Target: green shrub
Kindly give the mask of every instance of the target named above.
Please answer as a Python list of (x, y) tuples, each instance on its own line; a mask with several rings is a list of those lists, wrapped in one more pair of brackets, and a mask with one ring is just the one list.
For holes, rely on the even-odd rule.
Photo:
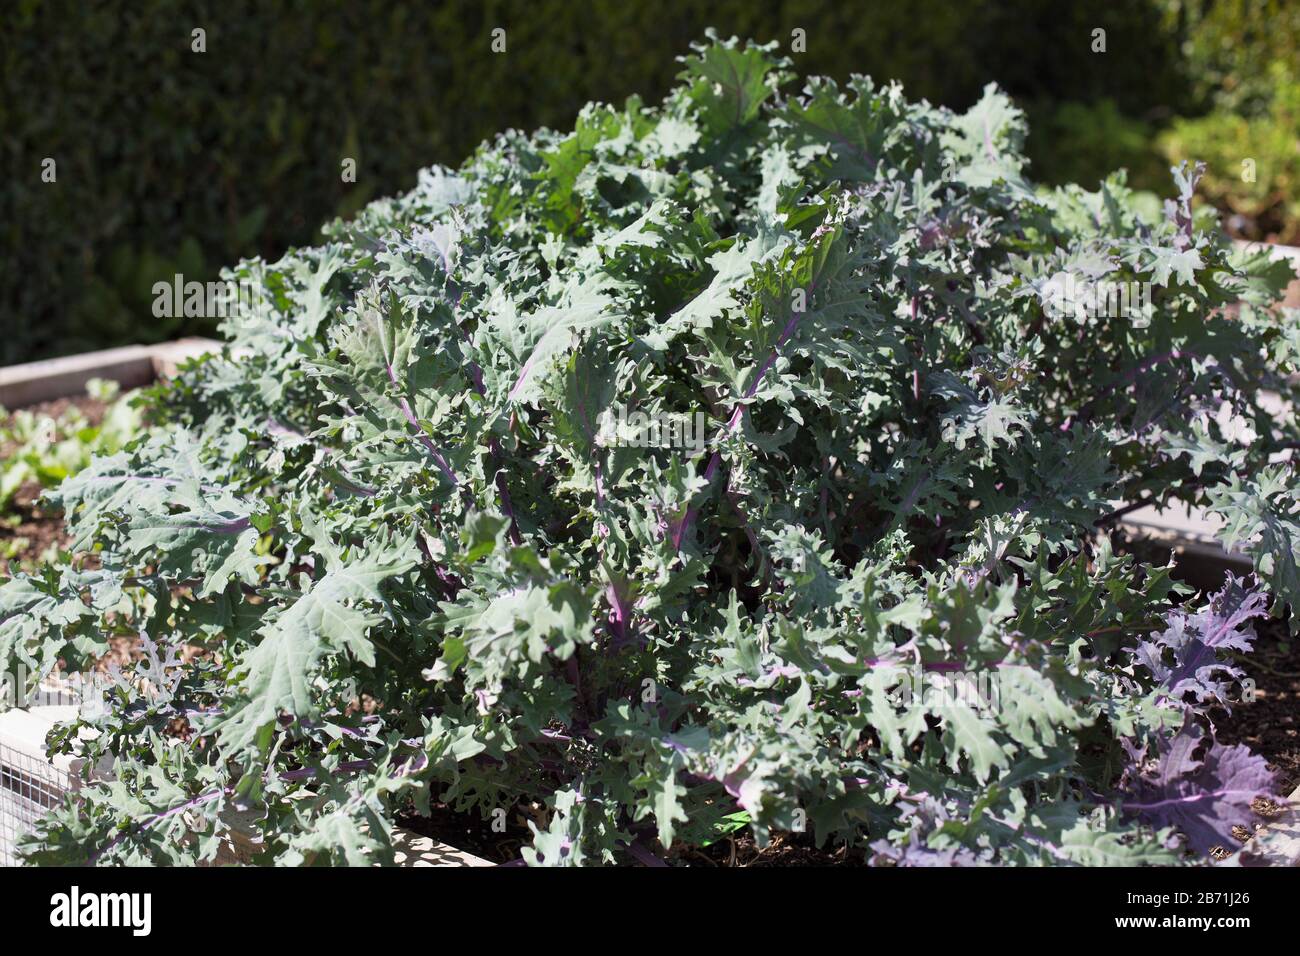
[[(413, 186), (412, 171), (433, 162), (457, 164), (486, 136), (503, 127), (569, 126), (585, 101), (663, 93), (672, 81), (676, 55), (709, 25), (790, 45), (793, 28), (807, 30), (807, 52), (794, 56), (799, 71), (845, 78), (853, 71), (900, 78), (917, 95), (962, 108), (976, 101), (985, 82), (996, 79), (1015, 96), (1083, 101), (1109, 96), (1131, 115), (1148, 97), (1175, 99), (1181, 89), (1172, 39), (1159, 29), (1159, 11), (1149, 3), (1061, 10), (1057, 0), (845, 4), (830, 0), (629, 3), (625, 0), (397, 3), (388, 0), (223, 0), (219, 3), (140, 0), (127, 4), (89, 4), (79, 0), (14, 0), (6, 10), (0, 61), (0, 154), (8, 171), (0, 187), (0, 312), (8, 324), (0, 345), (0, 364), (61, 352), (208, 330), (202, 322), (157, 319), (150, 312), (151, 285), (178, 272), (200, 281), (215, 277), (217, 265), (255, 254), (274, 257), (314, 238), (317, 223), (355, 211), (369, 199)], [(1109, 51), (1103, 61), (1088, 49), (1093, 26), (1109, 28)], [(490, 30), (499, 25), (509, 30), (506, 55), (490, 52)], [(345, 156), (358, 160), (357, 182), (342, 183), (339, 164)], [(41, 162), (57, 159), (57, 185), (40, 182)], [(207, 53), (191, 52), (191, 29), (205, 27)], [(1078, 178), (1094, 183), (1108, 170), (1096, 164)]]
[(1300, 6), (1285, 0), (1165, 0), (1169, 28), (1186, 37), (1183, 48), (1193, 105), (1177, 116), (1163, 117), (1156, 145), (1165, 161), (1201, 160), (1208, 164), (1200, 194), (1222, 213), (1227, 227), (1234, 236), (1292, 243), (1300, 242), (1300, 86), (1295, 69), (1300, 60)]
[(1122, 114), (1113, 100), (1104, 99), (1094, 103), (1040, 103), (1029, 109), (1032, 133), (1026, 148), (1032, 160), (1032, 168), (1045, 182), (1056, 185), (1071, 183), (1094, 185), (1114, 170), (1126, 168), (1130, 185), (1143, 190), (1163, 189), (1169, 178), (1168, 165), (1153, 147), (1156, 130), (1154, 124)]
[(1271, 74), (1275, 64), (1288, 65), (1300, 64), (1300, 6), (1289, 0), (1164, 0), (1167, 26), (1185, 38), (1181, 46), (1187, 75), (1194, 92), (1194, 101), (1205, 107), (1251, 118), (1268, 114), (1277, 79)]
[(1160, 147), (1172, 163), (1193, 159), (1205, 161), (1207, 169), (1200, 188), (1202, 195), (1225, 214), (1226, 224), (1235, 236), (1293, 244), (1300, 243), (1300, 79), (1279, 61), (1272, 66), (1266, 112), (1258, 116), (1247, 116), (1221, 108), (1201, 118), (1176, 119), (1160, 139)]

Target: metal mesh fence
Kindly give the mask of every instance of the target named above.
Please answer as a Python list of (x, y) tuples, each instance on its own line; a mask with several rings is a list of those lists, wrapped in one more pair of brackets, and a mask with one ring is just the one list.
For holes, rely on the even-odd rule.
[(17, 866), (16, 845), (18, 837), (51, 809), (61, 804), (66, 787), (67, 775), (59, 771), (42, 756), (24, 752), (0, 742), (0, 866)]

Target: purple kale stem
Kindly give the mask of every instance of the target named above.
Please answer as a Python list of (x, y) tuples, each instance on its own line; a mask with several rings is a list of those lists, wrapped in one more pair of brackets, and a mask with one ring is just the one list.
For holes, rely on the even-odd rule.
[[(919, 395), (919, 364), (918, 367), (914, 367), (912, 374), (912, 389), (914, 401), (919, 404), (920, 400)], [(916, 325), (918, 314), (919, 301), (917, 296), (912, 296), (910, 305), (912, 326)]]
[[(627, 638), (627, 630), (632, 610), (621, 585), (626, 582), (618, 581), (606, 566), (606, 575), (610, 581), (605, 594), (611, 606), (613, 639), (610, 650), (622, 647)], [(583, 401), (580, 388), (575, 388), (576, 405), (583, 430), (591, 444), (594, 464), (594, 477), (597, 512), (603, 509), (605, 499), (601, 458), (597, 449), (597, 432), (594, 422)], [(604, 550), (602, 543), (599, 548), (603, 557)], [(604, 524), (598, 518), (598, 525)]]
[(1182, 358), (1199, 358), (1197, 354), (1187, 350), (1174, 349), (1154, 355), (1144, 360), (1121, 376), (1118, 380), (1101, 393), (1104, 394), (1113, 390), (1119, 385), (1131, 382), (1142, 372), (1165, 362)]
[(644, 846), (638, 841), (634, 841), (625, 845), (632, 856), (644, 866), (658, 868), (665, 868), (669, 866), (667, 862)]
[[(459, 482), (443, 455), (429, 437), (425, 433), (406, 398), (399, 394), (398, 403), (404, 416), (415, 431), (417, 437), (428, 451), (444, 475), (453, 486), (458, 486)], [(396, 387), (400, 389), (400, 385), (393, 366), (391, 362), (385, 359), (385, 368), (390, 382)]]
[(1139, 803), (1124, 799), (1117, 801), (1124, 811), (1135, 810), (1147, 811), (1173, 805), (1195, 803), (1231, 796), (1255, 796), (1260, 792), (1253, 788), (1234, 788), (1226, 787), (1213, 790), (1199, 790), (1192, 794), (1160, 800), (1149, 803)]
[(375, 497), (378, 493), (376, 489), (361, 484), (352, 479), (341, 466), (336, 466), (339, 477), (343, 480), (335, 482), (346, 490), (363, 497), (371, 498)]
[(1128, 370), (1113, 382), (1100, 390), (1096, 394), (1084, 407), (1080, 412), (1080, 417), (1090, 417), (1090, 413), (1103, 398), (1122, 386), (1130, 385), (1143, 372), (1162, 363), (1185, 358), (1198, 359), (1203, 357), (1197, 353), (1183, 349), (1173, 349), (1147, 358)]
[[(737, 430), (740, 426), (746, 406), (745, 402), (754, 396), (767, 372), (774, 364), (781, 349), (793, 334), (806, 312), (796, 312), (790, 319), (768, 357), (760, 367), (742, 397), (736, 404), (728, 422), (715, 441), (720, 441)], [(674, 551), (680, 551), (683, 541), (697, 510), (689, 505), (673, 536)], [(705, 483), (710, 485), (720, 466), (720, 451), (714, 450), (704, 473)], [(815, 282), (810, 285), (809, 294), (817, 288)]]
[[(517, 546), (522, 544), (522, 538), (504, 475), (499, 471), (503, 456), (499, 442), (494, 436), (489, 441), (489, 450), (492, 456), (495, 470), (495, 483), (501, 503), (502, 510), (509, 520), (509, 531), (512, 542)], [(477, 393), (481, 396), (486, 396), (482, 370), (475, 361), (470, 360), (468, 364), (472, 382)], [(468, 344), (468, 335), (457, 321), (457, 326)], [(453, 305), (453, 315), (455, 310)]]
[(928, 468), (912, 487), (900, 504), (899, 508), (895, 515), (894, 524), (905, 520), (906, 515), (917, 501), (924, 483), (930, 478), (930, 472)]
[[(759, 555), (766, 561), (767, 556), (757, 535), (753, 530), (749, 516), (746, 512), (738, 494), (729, 490), (725, 494), (736, 514), (740, 517), (743, 531), (755, 555)], [(825, 488), (822, 492), (824, 505)], [(770, 577), (770, 561), (768, 574)]]
[(616, 580), (613, 574), (606, 567), (606, 573), (610, 580), (605, 594), (611, 606), (612, 622), (612, 628), (614, 635), (613, 649), (620, 647), (627, 641), (627, 631), (632, 612), (632, 608), (625, 593), (619, 586), (620, 581)]
[[(147, 829), (183, 812), (216, 799), (233, 791), (231, 786), (202, 794), (184, 803), (146, 819), (137, 829)], [(129, 829), (123, 831), (103, 848), (94, 852), (88, 857), (87, 865), (94, 865), (100, 857), (122, 843), (133, 830)]]
[(478, 364), (471, 360), (469, 363), (472, 381), (475, 388), (479, 395), (485, 395), (485, 387), (483, 381), (483, 377), (482, 370)]
[(586, 703), (582, 689), (581, 675), (577, 655), (577, 648), (574, 652), (565, 662), (565, 674), (574, 691), (575, 699), (581, 725), (586, 726)]
[(512, 542), (517, 546), (522, 544), (522, 539), (504, 475), (500, 468), (501, 462), (503, 457), (498, 440), (494, 437), (489, 440), (489, 449), (496, 467), (495, 482), (500, 499), (502, 510), (509, 521), (509, 531)]

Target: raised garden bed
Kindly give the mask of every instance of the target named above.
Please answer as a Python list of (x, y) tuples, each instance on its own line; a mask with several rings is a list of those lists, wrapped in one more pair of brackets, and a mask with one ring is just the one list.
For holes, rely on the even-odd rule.
[[(102, 418), (107, 403), (81, 394), (89, 380), (104, 377), (132, 389), (172, 374), (179, 362), (215, 349), (218, 343), (189, 339), (160, 346), (110, 350), (0, 370), (0, 402), (17, 411), (24, 399), (35, 399), (26, 410), (56, 417), (75, 406), (94, 425)], [(1259, 692), (1255, 702), (1215, 716), (1220, 741), (1245, 744), (1267, 758), (1287, 790), (1300, 785), (1300, 641), (1290, 640), (1283, 623), (1272, 621), (1260, 626), (1261, 644), (1247, 665), (1253, 664)], [(76, 764), (63, 757), (51, 764), (40, 751), (53, 722), (73, 717), (75, 707), (46, 706), (0, 716), (0, 866), (9, 863), (14, 837), (43, 808), (54, 806), (65, 790), (77, 787)], [(518, 817), (501, 833), (478, 816), (435, 807), (430, 817), (402, 814), (393, 837), (399, 866), (487, 866), (518, 863), (520, 850), (532, 837)], [(1123, 543), (1174, 555), (1182, 577), (1200, 587), (1217, 587), (1226, 572), (1249, 572), (1250, 559), (1241, 553), (1227, 554), (1215, 541), (1216, 521), (1202, 512), (1177, 505), (1160, 512), (1150, 506), (1127, 514), (1118, 524)], [(818, 849), (805, 834), (778, 834), (768, 847), (758, 848), (749, 834), (725, 837), (704, 848), (679, 848), (665, 858), (670, 865), (736, 867), (866, 865), (866, 854), (860, 851)], [(15, 496), (11, 509), (20, 520), (0, 527), (0, 541), (26, 538), (25, 548), (10, 548), (9, 562), (38, 559), (53, 545), (66, 542), (60, 513), (40, 508), (40, 486), (30, 486)], [(247, 863), (258, 849), (247, 823), (237, 814), (216, 863)], [(1258, 837), (1249, 847), (1276, 863), (1291, 850), (1292, 818), (1278, 811), (1268, 841)], [(1300, 259), (1300, 250), (1284, 249), (1280, 253)], [(1291, 298), (1300, 297), (1300, 280), (1292, 289)], [(0, 554), (0, 575), (6, 573), (6, 562)]]
[[(527, 815), (529, 846), (510, 827), (491, 845), (539, 865), (718, 860), (813, 859), (801, 835), (849, 843), (876, 864), (1193, 864), (1251, 830), (1257, 800), (1280, 799), (1265, 757), (1214, 740), (1211, 710), (1249, 681), (1231, 652), (1248, 652), (1266, 608), (1300, 604), (1290, 567), (1294, 494), (1275, 455), (1295, 436), (1274, 434), (1256, 382), (1287, 393), (1300, 353), (1267, 310), (1283, 286), (1281, 271), (1196, 227), (1192, 204), (1200, 169), (1180, 167), (1164, 212), (1153, 217), (1116, 176), (1098, 190), (1036, 190), (1025, 179), (1023, 118), (995, 88), (963, 116), (860, 83), (777, 92), (791, 79), (773, 48), (713, 40), (684, 60), (683, 85), (659, 107), (585, 110), (573, 135), (504, 136), (457, 172), (427, 171), (415, 191), (326, 231), (327, 245), (233, 270), (255, 290), (230, 331), (244, 355), (195, 368), (167, 398), (168, 430), (97, 463), (53, 493), (101, 563), (90, 572), (64, 567), (40, 589), (22, 577), (4, 587), (23, 654), (46, 667), (111, 631), (150, 633), (141, 684), (124, 687), (86, 752), (110, 751), (132, 794), (87, 792), (93, 812), (39, 826), (41, 858), (114, 863), (193, 861), (193, 847), (156, 841), (149, 825), (185, 813), (214, 825), (229, 793), (265, 796), (276, 831), (262, 853), (286, 864), (369, 861), (384, 848), (374, 827), (426, 792), (491, 815)], [(1095, 547), (1112, 500), (1151, 502), (1194, 497), (1220, 513), (1254, 555), (1260, 578), (1190, 595), (1161, 566)], [(203, 741), (199, 766), (155, 745), (179, 723)], [(1215, 414), (1226, 401), (1261, 433), (1233, 436)], [(1014, 695), (1015, 707), (979, 693), (978, 680)]]
[(132, 346), (0, 368), (0, 464), (19, 454), (17, 470), (0, 467), (0, 573), (29, 566), (65, 543), (61, 515), (39, 501), (45, 489), (94, 454), (113, 452), (141, 426), (137, 415), (123, 405), (131, 391), (174, 373), (179, 362), (219, 348), (212, 340), (187, 339), (153, 346)]
[(92, 379), (105, 379), (117, 382), (124, 390), (141, 387), (174, 372), (180, 362), (209, 353), (221, 346), (211, 339), (188, 338), (151, 346), (136, 345), (79, 354), (0, 368), (0, 406), (13, 409), (84, 394), (86, 385)]
[[(1287, 789), (1300, 785), (1300, 644), (1291, 640), (1280, 621), (1261, 625), (1261, 644), (1253, 660), (1259, 692), (1255, 702), (1215, 716), (1221, 742), (1247, 744), (1268, 759)], [(13, 860), (6, 857), (18, 831), (78, 783), (75, 764), (66, 758), (50, 763), (39, 751), (53, 722), (72, 718), (75, 707), (47, 706), (0, 716), (0, 770), (4, 783), (0, 806), (0, 866)], [(114, 350), (26, 368), (19, 374), (0, 374), (0, 380), (11, 388), (7, 396), (45, 396), (28, 411), (56, 416), (75, 406), (94, 424), (102, 417), (107, 404), (94, 398), (62, 395), (64, 389), (83, 388), (88, 379), (108, 377), (126, 386), (142, 386), (173, 370), (178, 359), (204, 353), (209, 344), (190, 342), (149, 350)], [(393, 838), (402, 866), (488, 866), (518, 862), (520, 849), (532, 836), (518, 819), (502, 834), (477, 816), (435, 807), (432, 816), (403, 815)], [(1199, 586), (1214, 587), (1226, 572), (1245, 573), (1251, 567), (1246, 555), (1226, 553), (1215, 541), (1216, 522), (1199, 512), (1179, 505), (1161, 512), (1149, 507), (1129, 514), (1118, 527), (1144, 548), (1166, 549), (1175, 556), (1182, 576)], [(679, 849), (667, 857), (669, 864), (730, 867), (865, 865), (866, 855), (843, 848), (830, 852), (815, 847), (805, 835), (781, 834), (761, 850), (748, 835), (724, 838), (705, 848)], [(61, 514), (42, 511), (36, 501), (40, 488), (27, 488), (13, 502), (23, 519), (15, 526), (0, 529), (0, 543), (6, 535), (28, 537), (29, 546), (11, 560), (36, 559), (52, 544), (64, 541)], [(238, 815), (216, 863), (246, 863), (258, 849)], [(1269, 827), (1279, 836), (1256, 840), (1250, 847), (1267, 846), (1274, 862), (1290, 849), (1291, 824), (1286, 816)]]
[[(75, 720), (79, 707), (74, 703), (45, 703), (69, 699), (74, 694), (56, 679), (48, 682), (32, 706), (0, 711), (0, 867), (18, 865), (15, 849), (17, 840), (41, 815), (61, 805), (67, 793), (76, 792), (82, 784), (82, 762), (74, 758), (58, 755), (51, 759), (46, 753), (46, 736), (59, 723)], [(398, 827), (391, 834), (398, 867), (488, 867), (494, 863), (429, 834), (465, 833), (464, 823), (457, 815), (442, 813), (431, 819), (408, 817), (409, 828)], [(248, 863), (260, 847), (253, 833), (253, 816), (233, 812), (225, 816), (226, 831), (213, 865), (239, 865)], [(104, 780), (112, 778), (111, 762), (98, 767), (91, 780)], [(464, 845), (487, 845), (482, 839), (476, 844), (467, 839)]]

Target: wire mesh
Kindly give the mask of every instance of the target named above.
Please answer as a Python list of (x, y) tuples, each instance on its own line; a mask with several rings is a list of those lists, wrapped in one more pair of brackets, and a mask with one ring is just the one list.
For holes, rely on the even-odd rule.
[(16, 847), (18, 838), (51, 809), (61, 804), (66, 787), (66, 775), (61, 773), (42, 756), (24, 752), (0, 742), (0, 866), (18, 866)]

